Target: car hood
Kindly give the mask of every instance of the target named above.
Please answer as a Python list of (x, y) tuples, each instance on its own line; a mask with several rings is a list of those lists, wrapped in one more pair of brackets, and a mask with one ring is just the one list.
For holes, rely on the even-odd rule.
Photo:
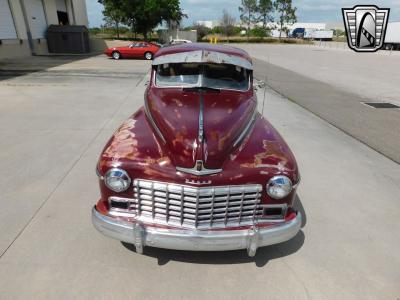
[[(153, 123), (155, 129), (165, 141), (165, 149), (176, 167), (187, 168), (193, 168), (197, 160), (202, 160), (206, 169), (220, 169), (232, 151), (240, 135), (252, 119), (256, 110), (256, 101), (250, 92), (225, 91), (217, 92), (182, 91), (182, 89), (168, 88), (153, 88), (147, 91), (146, 104), (147, 115)], [(203, 124), (203, 139), (201, 139), (201, 124)], [(203, 121), (199, 120), (202, 113)]]

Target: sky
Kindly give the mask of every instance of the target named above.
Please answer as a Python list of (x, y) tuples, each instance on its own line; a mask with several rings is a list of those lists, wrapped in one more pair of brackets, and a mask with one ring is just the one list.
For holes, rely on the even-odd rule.
[[(333, 0), (293, 0), (294, 7), (297, 7), (297, 14), (298, 22), (312, 22), (335, 23), (342, 22), (341, 8), (352, 7), (357, 4), (373, 4), (383, 8), (389, 7), (391, 10), (389, 21), (400, 21), (400, 0), (384, 0), (376, 1), (367, 0), (363, 1)], [(203, 20), (220, 20), (224, 8), (239, 21), (239, 13), (238, 8), (242, 0), (181, 0), (181, 7), (189, 17), (183, 21), (183, 25), (187, 26), (192, 24), (196, 21)], [(90, 27), (97, 27), (101, 25), (103, 21), (102, 10), (102, 6), (95, 0), (86, 0)]]

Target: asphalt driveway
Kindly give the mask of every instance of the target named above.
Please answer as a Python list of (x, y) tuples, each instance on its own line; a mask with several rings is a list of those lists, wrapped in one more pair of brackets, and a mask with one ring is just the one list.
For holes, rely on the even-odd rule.
[[(78, 60), (72, 59), (58, 63), (47, 69), (7, 77), (0, 81), (0, 162), (2, 166), (0, 170), (0, 294), (2, 299), (117, 299), (121, 298), (142, 299), (203, 299), (207, 298), (230, 299), (396, 299), (400, 297), (400, 258), (398, 251), (400, 244), (400, 166), (292, 102), (267, 88), (264, 114), (283, 135), (297, 157), (303, 180), (299, 189), (298, 208), (304, 211), (306, 217), (301, 232), (292, 240), (282, 244), (259, 249), (255, 258), (248, 258), (245, 251), (218, 253), (198, 253), (146, 248), (145, 255), (137, 255), (132, 246), (104, 237), (93, 228), (90, 218), (90, 210), (99, 197), (94, 167), (102, 148), (119, 124), (142, 105), (145, 79), (150, 63), (145, 61), (133, 60), (112, 61), (101, 55)], [(18, 62), (12, 67), (18, 70)]]

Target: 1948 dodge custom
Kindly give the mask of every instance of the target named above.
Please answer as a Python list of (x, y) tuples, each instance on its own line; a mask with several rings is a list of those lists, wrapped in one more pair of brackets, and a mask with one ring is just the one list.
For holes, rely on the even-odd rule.
[(215, 251), (247, 249), (248, 255), (254, 256), (257, 248), (289, 240), (297, 234), (301, 226), (301, 214), (293, 209), (297, 185), (300, 178), (295, 158), (285, 142), (268, 121), (263, 118), (257, 110), (257, 102), (252, 73), (252, 61), (246, 52), (236, 48), (196, 44), (187, 44), (163, 48), (156, 53), (152, 65), (151, 78), (145, 93), (144, 107), (131, 116), (116, 132), (105, 147), (100, 157), (97, 168), (100, 184), (101, 198), (92, 211), (92, 219), (95, 227), (105, 235), (126, 242), (134, 244), (138, 253), (142, 253), (145, 246), (184, 250)]

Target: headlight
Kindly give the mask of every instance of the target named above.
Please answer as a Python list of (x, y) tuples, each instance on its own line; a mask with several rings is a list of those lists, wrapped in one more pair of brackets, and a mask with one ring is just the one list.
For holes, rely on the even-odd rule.
[(269, 180), (269, 181), (266, 187), (267, 191), (267, 194), (271, 197), (275, 199), (280, 199), (284, 198), (289, 195), (292, 190), (292, 183), (290, 179), (288, 177), (280, 175), (281, 176), (275, 176)]
[(131, 183), (131, 180), (127, 172), (121, 169), (116, 168), (112, 168), (114, 169), (111, 169), (106, 173), (104, 177), (105, 185), (110, 189), (113, 191), (117, 192), (121, 192), (126, 191), (129, 187)]

